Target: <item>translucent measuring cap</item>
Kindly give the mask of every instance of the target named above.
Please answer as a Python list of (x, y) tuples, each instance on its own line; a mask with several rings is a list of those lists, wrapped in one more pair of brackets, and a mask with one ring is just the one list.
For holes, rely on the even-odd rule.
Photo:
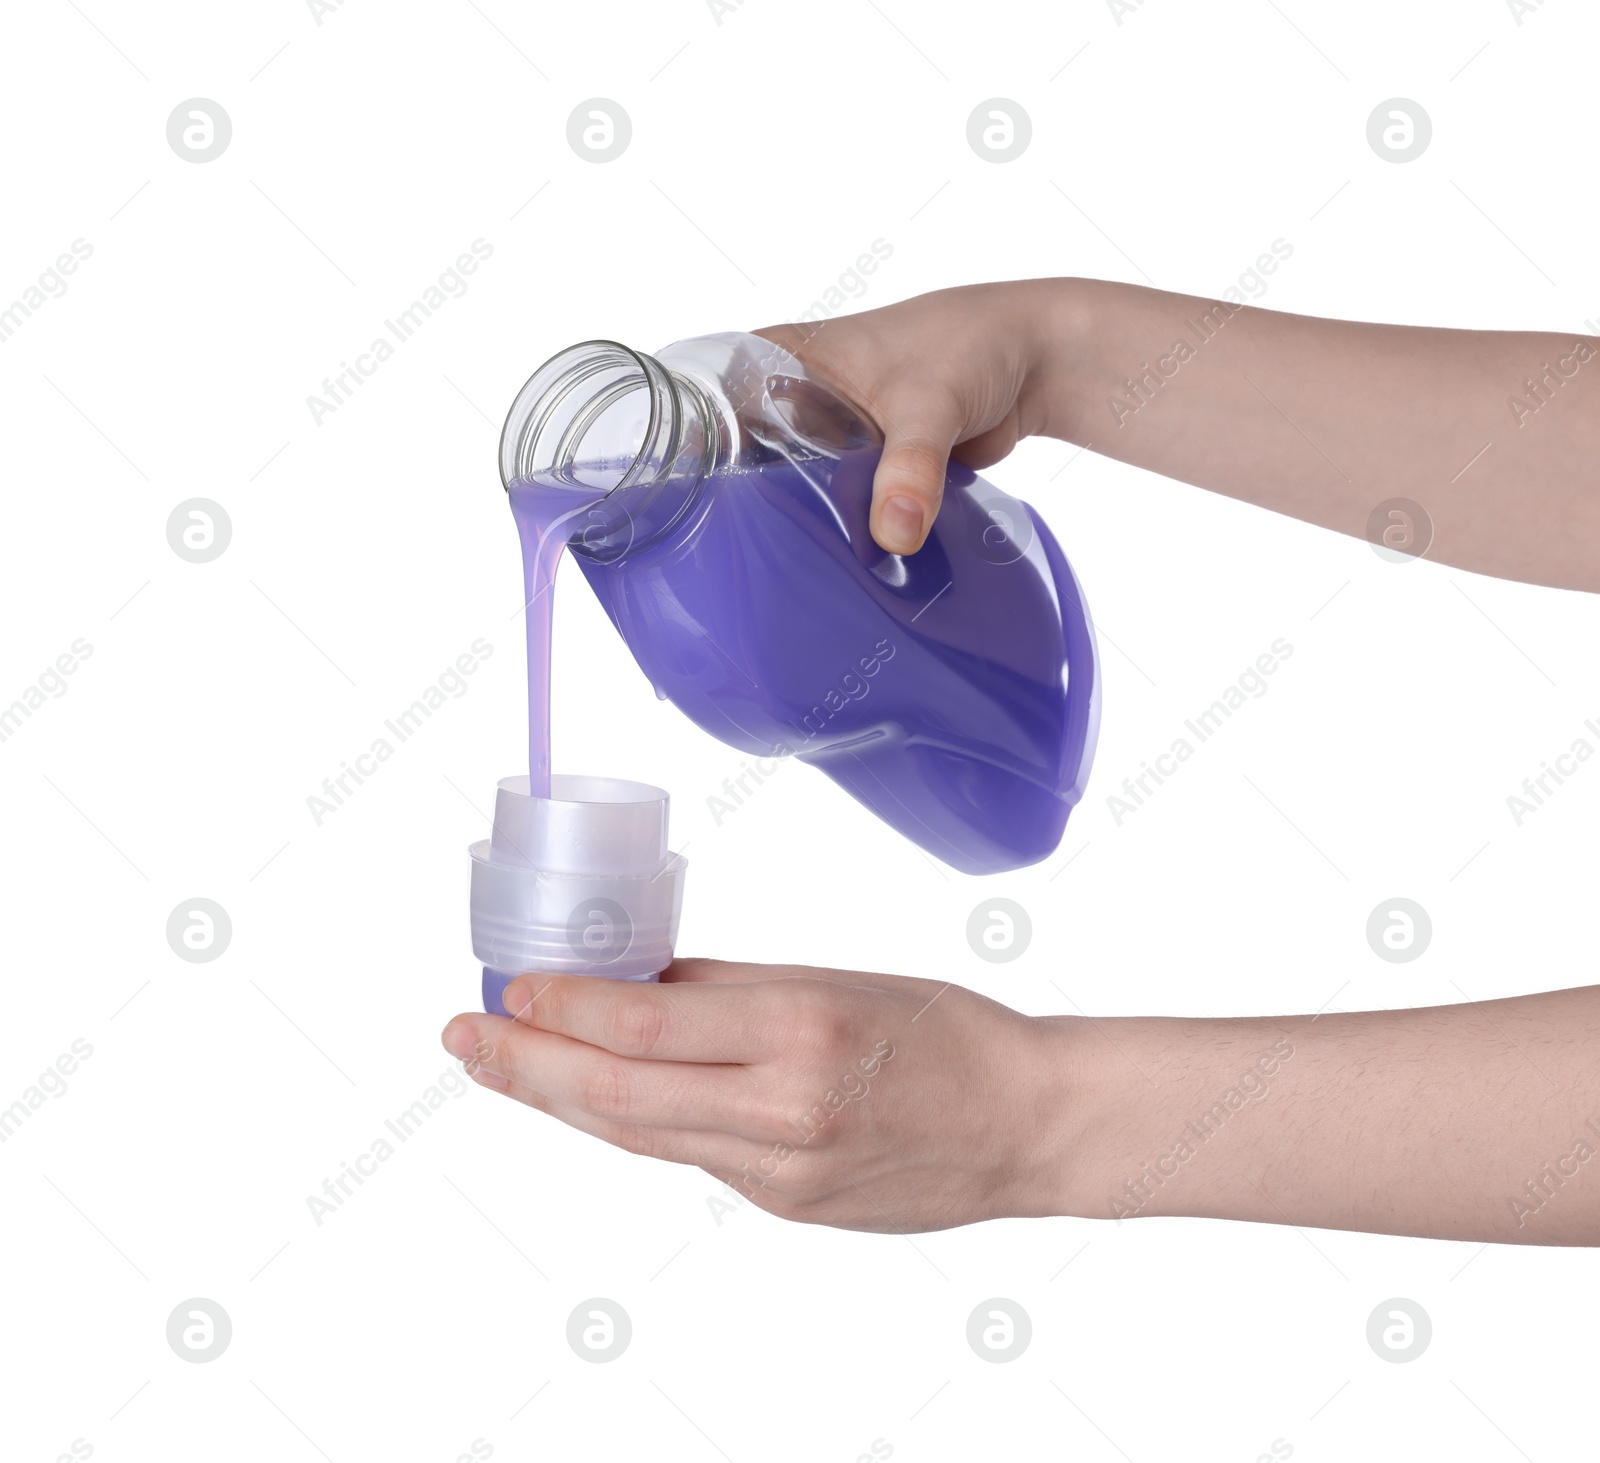
[(483, 964), (485, 1009), (504, 1015), (500, 995), (512, 979), (525, 974), (577, 974), (629, 980), (651, 980), (671, 962), (680, 917), (686, 860), (667, 849), (669, 797), (661, 788), (621, 779), (557, 775), (551, 779), (551, 797), (530, 797), (528, 777), (508, 777), (499, 782), (492, 838), (472, 845), (471, 920), (474, 952)]

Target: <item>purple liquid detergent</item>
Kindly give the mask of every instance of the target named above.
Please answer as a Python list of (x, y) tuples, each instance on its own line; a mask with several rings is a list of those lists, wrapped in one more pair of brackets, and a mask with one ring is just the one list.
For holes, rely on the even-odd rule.
[(530, 480), (513, 485), (512, 505), (521, 540), (524, 566), (529, 702), (529, 792), (534, 797), (549, 797), (551, 776), (550, 689), (553, 631), (553, 591), (560, 559), (569, 537), (580, 529), (583, 513), (604, 494), (571, 486), (546, 485)]
[(1092, 623), (1074, 574), (1045, 524), (1027, 507), (956, 463), (947, 474), (944, 500), (924, 548), (910, 557), (884, 553), (868, 532), (872, 477), (882, 446), (875, 428), (787, 352), (759, 337), (722, 334), (681, 343), (651, 358), (611, 342), (590, 342), (557, 355), (524, 388), (507, 422), (501, 461), (524, 551), (530, 686), (530, 791), (549, 792), (549, 673), (552, 585), (561, 552), (567, 547), (652, 685), (707, 732), (752, 757), (795, 756), (820, 770), (913, 843), (960, 871), (984, 875), (1036, 863), (1055, 850), (1087, 780), (1099, 720), (1097, 655)]

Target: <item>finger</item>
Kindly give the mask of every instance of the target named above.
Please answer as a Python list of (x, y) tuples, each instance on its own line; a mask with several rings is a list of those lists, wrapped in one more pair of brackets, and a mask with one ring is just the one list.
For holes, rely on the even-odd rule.
[[(911, 978), (887, 974), (849, 971), (816, 967), (751, 964), (690, 957), (675, 960), (660, 976), (660, 983), (674, 985), (712, 983), (748, 985), (761, 981), (774, 981), (788, 979), (808, 979), (875, 989), (904, 988)], [(922, 982), (936, 986), (935, 982)]]
[(649, 982), (614, 981), (582, 976), (528, 977), (510, 983), (503, 996), (506, 1008), (523, 1024), (562, 1035), (630, 1058), (710, 1063), (756, 1062), (775, 1055), (783, 1043), (784, 1023), (781, 994), (762, 981), (741, 985), (706, 983), (684, 990)]
[(1014, 405), (1002, 422), (974, 436), (957, 443), (952, 450), (951, 456), (966, 466), (980, 471), (1002, 460), (1014, 450), (1020, 438), (1020, 412)]
[[(878, 401), (868, 382), (852, 380), (842, 361), (834, 359), (819, 369), (843, 395), (866, 408), (885, 435), (884, 449), (875, 473), (871, 531), (876, 542), (889, 553), (910, 554), (921, 548), (941, 503), (950, 450), (962, 426), (962, 413), (936, 393), (927, 391), (910, 401)], [(826, 332), (823, 324), (770, 326), (754, 332), (805, 360)]]
[(707, 1169), (718, 1168), (736, 1179), (741, 1171), (769, 1156), (772, 1146), (758, 1144), (727, 1134), (622, 1123), (600, 1118), (575, 1107), (554, 1101), (538, 1092), (489, 1072), (481, 1072), (472, 1079), (488, 1089), (506, 1095), (573, 1128), (632, 1153)]
[(798, 356), (802, 348), (820, 334), (821, 322), (814, 324), (785, 323), (762, 327), (750, 332), (772, 342), (790, 354)]
[(885, 435), (885, 445), (875, 473), (871, 529), (875, 541), (888, 552), (905, 555), (918, 551), (925, 540), (941, 502), (950, 453), (957, 427), (953, 414), (939, 411), (936, 402), (927, 400), (899, 409), (880, 409), (876, 414)]
[(449, 1054), (461, 1061), (467, 1076), (476, 1078), (486, 1057), (492, 1053), (496, 1044), (504, 1034), (515, 1030), (515, 1024), (510, 1019), (483, 1013), (470, 1012), (453, 1017), (441, 1033), (441, 1043)]
[(564, 1036), (516, 1025), (501, 1034), (480, 1066), (551, 1100), (614, 1122), (726, 1132), (758, 1142), (781, 1130), (782, 1116), (770, 1110), (754, 1077), (742, 1066), (632, 1060)]
[(675, 959), (658, 977), (661, 984), (720, 983), (746, 983), (754, 980), (770, 978), (773, 973), (787, 969), (781, 966), (753, 964), (692, 957), (684, 957)]
[(770, 1154), (771, 1145), (760, 1145), (730, 1134), (622, 1123), (598, 1118), (580, 1109), (553, 1103), (547, 1110), (551, 1116), (569, 1126), (631, 1153), (697, 1167), (714, 1166), (732, 1171), (760, 1162)]

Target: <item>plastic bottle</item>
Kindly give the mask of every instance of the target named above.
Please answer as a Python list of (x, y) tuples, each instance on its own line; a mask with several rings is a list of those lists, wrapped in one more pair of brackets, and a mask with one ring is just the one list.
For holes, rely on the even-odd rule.
[[(1054, 851), (1088, 777), (1099, 720), (1097, 649), (1091, 620), (1075, 575), (1042, 519), (968, 469), (952, 463), (939, 512), (924, 548), (909, 557), (884, 553), (868, 533), (872, 476), (883, 444), (871, 421), (788, 352), (759, 336), (732, 333), (689, 339), (647, 356), (612, 341), (588, 341), (553, 356), (518, 393), (501, 438), (501, 470), (523, 538), (531, 599), (539, 602), (537, 566), (565, 544), (653, 686), (710, 734), (758, 759), (793, 755), (825, 773), (883, 820), (943, 862), (967, 873), (994, 873), (1034, 863)], [(548, 626), (541, 652), (534, 624), (530, 607), (530, 687), (548, 679)], [(534, 777), (549, 735), (537, 712), (529, 719)]]

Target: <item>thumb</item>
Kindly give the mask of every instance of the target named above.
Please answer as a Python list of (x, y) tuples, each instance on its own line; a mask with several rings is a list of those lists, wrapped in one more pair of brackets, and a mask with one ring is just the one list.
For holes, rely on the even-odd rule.
[(874, 539), (887, 552), (904, 555), (916, 552), (924, 542), (940, 505), (953, 437), (945, 424), (928, 416), (907, 416), (892, 422), (884, 420), (885, 446), (875, 474), (871, 526)]

